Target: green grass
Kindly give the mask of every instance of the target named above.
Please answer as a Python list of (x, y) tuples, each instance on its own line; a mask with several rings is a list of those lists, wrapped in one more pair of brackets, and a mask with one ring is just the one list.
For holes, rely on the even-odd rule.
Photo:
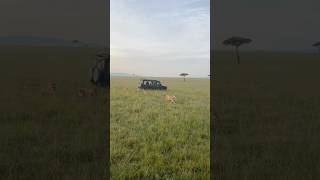
[[(65, 180), (76, 179), (80, 180), (97, 179), (105, 179), (106, 161), (107, 110), (104, 102), (106, 92), (100, 91), (98, 97), (78, 98), (76, 94), (79, 88), (88, 87), (92, 88), (89, 81), (88, 73), (89, 69), (94, 63), (93, 58), (98, 49), (90, 49), (42, 47), (1, 46), (0, 51), (0, 80), (1, 84), (0, 97), (0, 179), (17, 180), (15, 179), (31, 180), (54, 179)], [(57, 94), (54, 98), (41, 96), (42, 89), (46, 88), (49, 82), (57, 82)]]
[[(268, 52), (241, 53), (241, 64), (237, 65), (233, 53), (216, 52), (213, 73), (214, 92), (217, 113), (219, 118), (217, 122), (217, 149), (215, 171), (218, 179), (255, 179), (259, 180), (280, 179), (317, 179), (320, 175), (319, 141), (320, 137), (320, 87), (319, 78), (320, 57), (316, 54), (266, 53)], [(0, 49), (0, 83), (0, 178), (9, 180), (22, 179), (84, 179), (105, 179), (106, 137), (107, 132), (106, 123), (105, 92), (100, 92), (97, 98), (79, 98), (75, 96), (78, 88), (91, 87), (88, 81), (88, 69), (93, 64), (92, 59), (97, 49), (56, 48), (24, 47), (2, 47)], [(139, 79), (129, 78), (113, 78), (111, 84), (111, 171), (113, 179), (209, 179), (209, 105), (210, 101), (208, 80), (188, 79), (185, 84), (182, 79), (160, 79), (169, 88), (168, 92), (150, 91), (137, 91)], [(57, 82), (58, 90), (56, 97), (40, 97), (41, 90), (46, 87), (48, 82)], [(165, 93), (177, 96), (177, 104), (170, 104), (164, 100)]]
[(308, 180), (320, 178), (320, 147), (319, 143), (320, 135), (320, 85), (319, 81), (320, 73), (320, 56), (316, 54), (249, 52), (241, 53), (241, 64), (237, 65), (234, 53), (224, 52), (215, 52), (213, 73), (214, 93), (217, 114), (219, 118), (217, 122), (217, 152), (215, 156), (217, 162), (215, 166), (217, 179), (258, 180), (282, 179), (298, 180), (303, 179)]
[[(188, 79), (184, 84), (183, 79), (173, 78), (157, 78), (168, 87), (168, 91), (146, 91), (138, 90), (139, 78), (125, 78), (115, 77), (111, 79), (110, 103), (111, 109), (111, 139), (110, 143), (111, 159), (111, 175), (112, 179), (209, 179), (210, 171), (210, 86), (209, 79)], [(177, 97), (177, 104), (172, 104), (165, 101), (165, 94), (174, 95)]]

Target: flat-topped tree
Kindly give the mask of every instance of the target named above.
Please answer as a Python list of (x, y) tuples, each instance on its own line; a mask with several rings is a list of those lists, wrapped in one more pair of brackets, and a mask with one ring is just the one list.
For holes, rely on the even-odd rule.
[(188, 73), (183, 73), (179, 74), (179, 76), (183, 76), (184, 78), (184, 83), (185, 81), (185, 77), (189, 75)]
[(248, 44), (252, 42), (252, 40), (248, 38), (236, 37), (233, 37), (229, 38), (224, 41), (223, 42), (224, 45), (229, 46), (234, 46), (235, 48), (236, 53), (237, 57), (237, 64), (240, 64), (240, 59), (239, 50), (238, 50), (240, 46), (244, 44)]
[(320, 52), (320, 41), (318, 42), (317, 42), (312, 45), (313, 47), (318, 48), (319, 54)]

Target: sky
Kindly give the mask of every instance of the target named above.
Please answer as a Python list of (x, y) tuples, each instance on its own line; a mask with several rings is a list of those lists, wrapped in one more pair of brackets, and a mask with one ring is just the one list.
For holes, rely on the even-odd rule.
[(0, 19), (1, 25), (0, 32), (0, 36), (34, 36), (47, 37), (62, 38), (68, 40), (72, 40), (77, 39), (84, 42), (90, 43), (94, 43), (103, 45), (107, 45), (109, 32), (107, 17), (109, 9), (106, 0), (0, 0)]
[(116, 73), (126, 73), (144, 76), (169, 77), (176, 77), (181, 73), (189, 73), (191, 77), (207, 77), (210, 72), (210, 0), (111, 0), (110, 5), (110, 20), (111, 72)]
[(320, 14), (319, 10), (320, 4), (320, 0), (268, 0), (264, 1), (250, 0), (221, 0), (219, 1), (214, 1), (213, 20), (213, 49), (230, 49), (230, 47), (225, 47), (222, 45), (222, 41), (227, 38), (233, 36), (239, 36), (251, 38), (254, 42), (249, 45), (245, 45), (241, 48), (245, 50), (286, 51), (316, 51), (311, 45), (316, 41), (320, 41), (320, 26), (319, 22), (320, 18)]

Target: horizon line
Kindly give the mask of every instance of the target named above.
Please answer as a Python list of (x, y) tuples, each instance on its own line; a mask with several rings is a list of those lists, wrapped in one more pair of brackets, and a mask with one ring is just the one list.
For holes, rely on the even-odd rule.
[[(139, 78), (150, 78), (148, 77), (155, 78), (182, 78), (184, 77), (176, 76), (159, 76), (147, 75), (141, 76), (143, 75), (131, 75), (127, 73), (117, 73), (110, 72), (110, 78), (111, 76), (116, 77), (124, 77)], [(190, 77), (185, 77), (188, 78), (210, 78), (210, 76), (188, 76)], [(120, 74), (124, 74), (122, 75), (120, 75)], [(117, 74), (118, 74), (119, 74), (118, 76)]]

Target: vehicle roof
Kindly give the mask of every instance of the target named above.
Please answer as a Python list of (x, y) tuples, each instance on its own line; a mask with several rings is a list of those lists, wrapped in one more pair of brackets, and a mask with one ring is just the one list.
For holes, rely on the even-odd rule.
[(156, 80), (144, 79), (140, 81), (154, 81), (161, 82), (157, 80)]

